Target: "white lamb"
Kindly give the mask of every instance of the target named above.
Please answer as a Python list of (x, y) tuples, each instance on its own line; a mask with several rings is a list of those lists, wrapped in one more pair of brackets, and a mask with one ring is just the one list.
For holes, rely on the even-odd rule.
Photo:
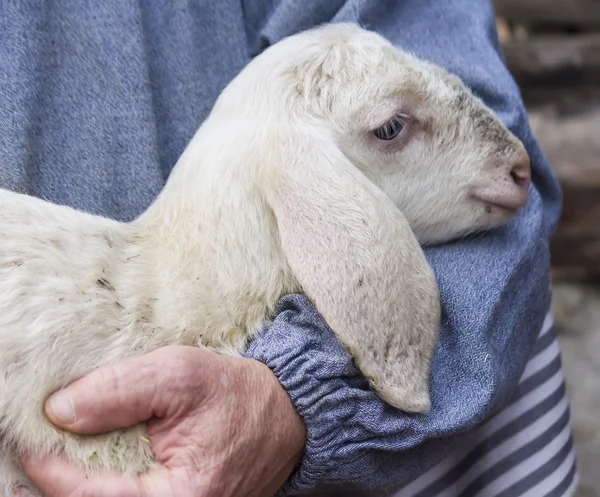
[(523, 146), (461, 81), (438, 67), (400, 51), (378, 35), (353, 25), (335, 24), (304, 32), (277, 43), (255, 59), (230, 83), (176, 165), (162, 193), (142, 216), (130, 223), (120, 223), (8, 191), (0, 191), (0, 495), (10, 495), (11, 488), (31, 486), (17, 462), (19, 450), (57, 451), (90, 471), (98, 467), (141, 472), (153, 462), (142, 426), (102, 436), (80, 437), (57, 431), (43, 415), (43, 403), (49, 394), (102, 365), (169, 344), (204, 346), (222, 353), (241, 354), (247, 342), (272, 315), (276, 301), (286, 294), (303, 291), (311, 298), (380, 397), (401, 410), (424, 413), (430, 406), (428, 387), (431, 357), (437, 342), (440, 308), (436, 281), (419, 245), (444, 241), (505, 223), (528, 201), (529, 159)]

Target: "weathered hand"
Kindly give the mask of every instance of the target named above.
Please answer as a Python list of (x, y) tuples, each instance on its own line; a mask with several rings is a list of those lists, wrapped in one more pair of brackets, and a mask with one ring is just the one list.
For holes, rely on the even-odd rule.
[(23, 460), (24, 468), (35, 483), (47, 497), (234, 497), (271, 497), (294, 470), (301, 457), (305, 436), (305, 427), (285, 391), (271, 371), (264, 365), (254, 360), (228, 357), (197, 348), (177, 346), (169, 346), (140, 357), (99, 369), (51, 397), (46, 404), (47, 414), (55, 424), (70, 431), (83, 434), (97, 434), (129, 426), (148, 420), (148, 436), (159, 466), (145, 474), (135, 477), (114, 474), (106, 475), (88, 475), (57, 457), (38, 458), (27, 454)]

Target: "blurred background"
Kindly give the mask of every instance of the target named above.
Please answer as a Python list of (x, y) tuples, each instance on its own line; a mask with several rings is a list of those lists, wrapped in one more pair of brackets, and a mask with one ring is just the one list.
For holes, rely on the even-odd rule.
[(497, 25), (507, 65), (520, 86), (528, 111), (532, 129), (561, 184), (564, 195), (563, 216), (551, 245), (553, 262), (553, 309), (561, 343), (568, 391), (572, 402), (572, 416), (576, 449), (581, 477), (577, 497), (600, 497), (600, 0), (493, 0), (497, 16)]

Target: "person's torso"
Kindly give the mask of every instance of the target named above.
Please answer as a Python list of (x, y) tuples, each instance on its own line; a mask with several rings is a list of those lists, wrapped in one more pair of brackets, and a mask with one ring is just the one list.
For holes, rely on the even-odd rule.
[[(186, 145), (208, 114), (222, 89), (267, 43), (259, 34), (266, 21), (274, 22), (283, 35), (329, 20), (343, 2), (333, 1), (323, 9), (323, 2), (295, 7), (293, 2), (241, 2), (237, 0), (162, 2), (109, 2), (5, 2), (0, 8), (0, 187), (41, 197), (51, 201), (120, 220), (129, 220), (141, 213), (155, 198)], [(275, 8), (278, 18), (273, 21), (269, 17)]]

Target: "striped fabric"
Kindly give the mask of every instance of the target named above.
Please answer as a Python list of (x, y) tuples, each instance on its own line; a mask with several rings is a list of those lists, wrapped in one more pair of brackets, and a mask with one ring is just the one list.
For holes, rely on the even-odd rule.
[(558, 344), (551, 315), (548, 315), (535, 346), (534, 353), (521, 378), (515, 400), (506, 408), (470, 434), (464, 446), (402, 490), (396, 493), (393, 497), (566, 497), (574, 495), (578, 480), (575, 457), (573, 451), (569, 409)]

